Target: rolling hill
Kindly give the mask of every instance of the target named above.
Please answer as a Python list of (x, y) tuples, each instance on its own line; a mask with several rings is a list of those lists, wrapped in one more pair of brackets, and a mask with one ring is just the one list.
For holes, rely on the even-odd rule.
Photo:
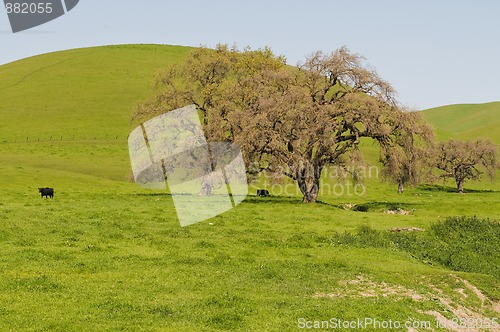
[[(155, 74), (161, 69), (181, 60), (190, 51), (190, 47), (151, 45), (119, 45), (62, 51), (33, 57), (0, 66), (0, 141), (3, 145), (1, 159), (5, 166), (53, 170), (68, 173), (57, 178), (66, 178), (71, 174), (75, 176), (87, 176), (127, 182), (130, 172), (130, 165), (128, 157), (127, 137), (130, 131), (130, 117), (137, 106), (151, 95)], [(43, 175), (37, 182), (49, 181)]]
[(119, 45), (62, 51), (33, 57), (0, 66), (0, 134), (0, 139), (9, 141), (29, 138), (34, 139), (48, 139), (52, 136), (67, 139), (71, 137), (86, 139), (96, 136), (100, 138), (118, 136), (126, 138), (129, 132), (129, 124), (130, 116), (136, 106), (150, 95), (153, 84), (153, 79), (157, 71), (181, 60), (191, 49), (187, 47), (152, 45)]
[[(300, 196), (284, 194), (266, 198), (250, 196), (233, 210), (188, 228), (180, 228), (172, 197), (163, 191), (144, 190), (129, 181), (130, 167), (127, 143), (131, 115), (137, 106), (151, 95), (154, 75), (160, 69), (182, 60), (190, 50), (186, 47), (153, 45), (120, 45), (71, 50), (41, 55), (0, 66), (0, 172), (3, 180), (0, 207), (0, 331), (295, 331), (299, 327), (335, 317), (348, 322), (369, 316), (382, 321), (436, 322), (437, 317), (450, 324), (454, 318), (500, 319), (499, 254), (499, 191), (481, 183), (465, 196), (451, 193), (441, 187), (408, 188), (402, 196), (394, 188), (373, 178), (361, 196), (347, 192), (340, 182), (322, 194), (319, 204), (301, 204)], [(442, 137), (473, 137), (489, 130), (492, 139), (499, 139), (493, 129), (498, 125), (498, 102), (489, 108), (479, 104), (473, 113), (469, 107), (450, 106), (423, 112)], [(55, 199), (41, 199), (36, 187), (54, 186)], [(371, 157), (376, 158), (376, 146), (369, 145)], [(451, 218), (466, 215), (474, 218)]]
[[(180, 46), (156, 45), (116, 45), (63, 51), (36, 56), (0, 66), (0, 142), (48, 142), (59, 141), (63, 145), (71, 145), (71, 149), (64, 148), (64, 157), (53, 150), (49, 161), (43, 148), (33, 162), (36, 166), (47, 166), (90, 175), (94, 174), (115, 180), (125, 180), (129, 173), (129, 168), (125, 141), (130, 129), (130, 117), (138, 104), (146, 100), (152, 93), (154, 76), (159, 70), (183, 59), (192, 48)], [(424, 116), (435, 128), (439, 139), (451, 138), (470, 139), (482, 137), (490, 139), (500, 146), (500, 102), (486, 104), (444, 106), (423, 111)], [(87, 162), (76, 166), (70, 161), (70, 154), (82, 155), (89, 144), (103, 141), (102, 150), (94, 149)], [(376, 148), (367, 142), (366, 148), (371, 160), (377, 158)], [(21, 147), (12, 155), (5, 151), (4, 160), (12, 160), (15, 164)], [(103, 158), (102, 153), (117, 156), (112, 164), (107, 165), (108, 158)], [(26, 160), (33, 159), (30, 153)], [(103, 171), (104, 166), (108, 166), (108, 171)]]
[(463, 104), (443, 106), (422, 111), (424, 118), (435, 128), (438, 139), (445, 139), (452, 138), (462, 140), (472, 140), (482, 138), (488, 139), (500, 146), (500, 112), (500, 102), (493, 102), (481, 104)]

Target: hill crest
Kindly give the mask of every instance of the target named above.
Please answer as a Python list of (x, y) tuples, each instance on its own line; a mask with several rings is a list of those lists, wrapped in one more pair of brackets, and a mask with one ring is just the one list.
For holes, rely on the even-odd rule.
[(487, 103), (477, 104), (462, 104), (448, 105), (429, 109), (422, 111), (424, 117), (436, 130), (437, 135), (440, 140), (451, 138), (463, 140), (472, 140), (481, 138), (488, 139), (500, 146), (500, 133), (498, 129), (500, 126), (500, 101)]

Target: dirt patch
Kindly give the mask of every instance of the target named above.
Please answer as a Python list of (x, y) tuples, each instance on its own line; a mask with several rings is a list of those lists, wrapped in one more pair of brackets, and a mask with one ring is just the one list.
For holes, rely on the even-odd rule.
[(468, 296), (465, 292), (463, 288), (459, 288), (455, 290), (457, 291), (455, 292), (457, 292), (465, 298), (469, 297)]
[[(433, 310), (423, 311), (417, 310), (417, 312), (431, 316), (435, 318), (437, 324), (452, 331), (493, 331), (492, 328), (480, 328), (480, 326), (468, 326), (465, 328), (456, 324), (459, 322), (476, 322), (478, 323), (490, 321), (492, 317), (488, 317), (488, 312), (494, 311), (500, 314), (500, 302), (493, 302), (486, 297), (477, 287), (468, 281), (455, 275), (449, 277), (464, 286), (453, 290), (458, 296), (446, 294), (439, 286), (431, 284), (424, 277), (420, 283), (430, 290), (422, 293), (400, 285), (393, 285), (383, 282), (376, 282), (363, 275), (359, 275), (355, 279), (339, 281), (337, 289), (333, 292), (322, 292), (314, 294), (312, 298), (384, 298), (389, 297), (398, 300), (409, 298), (418, 302), (432, 301), (437, 299), (441, 304), (441, 310)], [(480, 306), (471, 307), (465, 301), (472, 296), (477, 297), (481, 302)]]
[(357, 205), (350, 203), (345, 203), (340, 206), (345, 210), (351, 210)]
[(410, 213), (411, 212), (403, 209), (397, 208), (399, 209), (391, 210), (385, 210), (384, 213), (394, 215), (409, 215)]
[(424, 231), (424, 229), (415, 227), (405, 227), (401, 228), (397, 227), (399, 228), (394, 228), (390, 229), (390, 231), (397, 232), (409, 232), (420, 231)]
[(480, 299), (483, 306), (484, 306), (485, 302), (487, 299), (485, 295), (475, 286), (471, 284), (471, 283), (464, 279), (458, 278), (457, 276), (457, 281), (460, 281)]
[(318, 298), (326, 297), (333, 298), (360, 298), (383, 297), (392, 297), (396, 299), (410, 298), (416, 301), (424, 300), (424, 297), (413, 290), (399, 285), (390, 285), (384, 282), (377, 283), (362, 275), (358, 275), (356, 279), (339, 282), (339, 291), (330, 293), (317, 293), (312, 296)]

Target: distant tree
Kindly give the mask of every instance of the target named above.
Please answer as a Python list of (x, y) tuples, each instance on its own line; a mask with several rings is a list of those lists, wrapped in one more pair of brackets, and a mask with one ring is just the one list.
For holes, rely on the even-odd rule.
[(398, 185), (398, 193), (403, 193), (406, 184), (416, 185), (425, 179), (430, 179), (433, 166), (433, 147), (434, 135), (432, 129), (423, 120), (419, 113), (415, 112), (410, 112), (399, 115), (402, 118), (397, 121), (392, 121), (391, 135), (379, 139), (381, 144), (381, 162), (383, 166), (382, 174), (387, 181)]
[(134, 117), (139, 122), (163, 112), (190, 104), (195, 104), (203, 119), (206, 134), (208, 141), (233, 141), (241, 148), (247, 165), (253, 165), (249, 171), (266, 171), (288, 177), (296, 181), (303, 195), (303, 202), (317, 201), (322, 171), (326, 165), (339, 165), (345, 163), (347, 154), (356, 151), (361, 137), (371, 137), (386, 146), (403, 139), (404, 134), (411, 132), (406, 120), (409, 115), (400, 109), (395, 99), (395, 93), (390, 84), (380, 78), (377, 73), (366, 66), (364, 58), (343, 47), (329, 54), (317, 52), (306, 58), (305, 62), (297, 67), (288, 67), (284, 58), (273, 54), (269, 49), (239, 51), (220, 44), (215, 50), (200, 48), (193, 51), (186, 61), (162, 72), (157, 79), (157, 95), (152, 101), (139, 107)]
[(453, 178), (456, 183), (458, 193), (464, 193), (464, 180), (479, 180), (484, 172), (493, 180), (496, 170), (499, 167), (497, 159), (497, 148), (492, 142), (485, 140), (478, 140), (474, 142), (464, 142), (451, 139), (438, 145), (438, 153), (437, 168), (445, 172), (440, 177), (447, 178)]

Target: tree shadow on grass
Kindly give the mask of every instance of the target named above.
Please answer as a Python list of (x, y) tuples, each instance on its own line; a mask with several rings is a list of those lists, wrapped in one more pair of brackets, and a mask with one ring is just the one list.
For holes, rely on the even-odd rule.
[[(260, 197), (255, 195), (247, 195), (243, 202), (243, 203), (248, 204), (282, 204), (300, 205), (304, 204), (301, 197), (279, 196)], [(132, 194), (136, 196), (153, 197), (160, 197), (164, 196), (171, 197), (172, 195), (171, 193), (163, 192), (153, 192), (149, 193), (138, 193)], [(318, 201), (317, 204), (322, 204), (332, 206), (336, 206), (331, 204), (325, 203)], [(176, 194), (181, 196), (184, 194)]]
[(261, 197), (254, 195), (248, 195), (245, 199), (243, 203), (250, 204), (287, 204), (296, 205), (303, 204), (301, 197), (279, 196)]
[[(454, 187), (441, 185), (431, 184), (424, 184), (419, 186), (416, 188), (423, 191), (438, 192), (458, 193), (457, 189)], [(463, 193), (496, 193), (499, 191), (491, 190), (485, 190), (469, 189), (465, 188)]]
[(282, 204), (294, 205), (309, 206), (316, 206), (318, 205), (325, 206), (337, 209), (344, 209), (342, 204), (338, 204), (330, 203), (319, 200), (313, 203), (303, 203), (302, 197), (281, 196), (259, 197), (255, 195), (248, 195), (244, 201), (244, 203), (249, 204), (265, 204), (269, 205)]
[[(420, 205), (420, 204), (404, 202), (389, 202), (381, 201), (383, 202), (376, 201), (370, 202), (358, 204), (354, 205), (351, 209), (352, 211), (361, 212), (380, 212), (389, 210), (396, 211), (402, 210), (411, 211), (416, 209), (414, 208)], [(345, 209), (344, 205), (340, 205), (339, 208)]]
[(319, 200), (314, 203), (303, 204), (301, 197), (282, 197), (280, 196), (266, 197), (248, 196), (243, 203), (248, 204), (260, 204), (273, 205), (277, 204), (284, 205), (292, 205), (296, 206), (300, 205), (323, 206), (341, 210), (350, 210), (358, 212), (380, 212), (390, 210), (396, 211), (403, 210), (411, 211), (421, 204), (416, 203), (376, 201), (357, 204), (349, 207), (344, 204), (340, 204), (330, 203)]

